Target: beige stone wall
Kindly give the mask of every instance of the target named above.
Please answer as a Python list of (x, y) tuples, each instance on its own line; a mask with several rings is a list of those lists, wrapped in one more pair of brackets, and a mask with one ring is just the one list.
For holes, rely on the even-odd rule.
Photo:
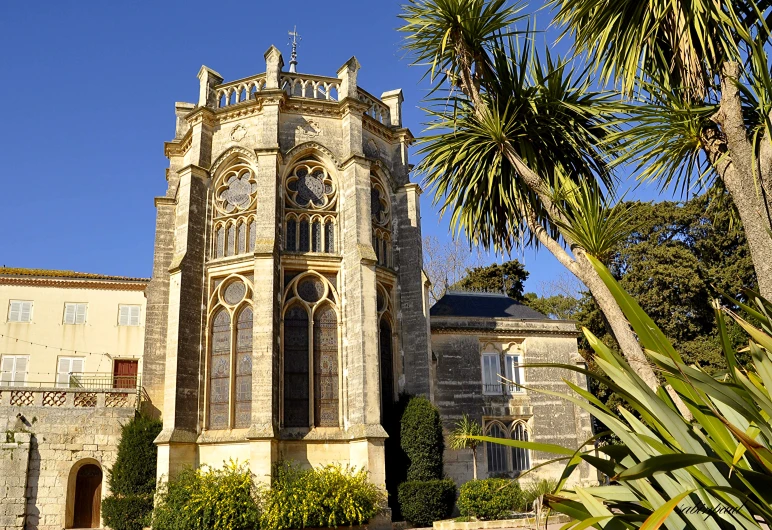
[(7, 530), (23, 530), (26, 517), (26, 499), (27, 471), (30, 453), (30, 434), (7, 431), (3, 443), (0, 443), (0, 529)]
[[(84, 358), (84, 372), (113, 374), (113, 359), (135, 359), (140, 361), (140, 374), (144, 342), (145, 295), (141, 290), (128, 290), (110, 289), (105, 283), (100, 287), (80, 287), (87, 282), (66, 282), (67, 287), (0, 284), (0, 355), (29, 355), (27, 382), (55, 383), (58, 357), (63, 356)], [(7, 322), (10, 300), (33, 300), (32, 322)], [(88, 303), (86, 322), (80, 325), (64, 324), (64, 308), (67, 303)], [(140, 326), (118, 326), (119, 304), (140, 305)]]
[[(95, 407), (79, 408), (71, 406), (53, 407), (37, 405), (29, 406), (10, 406), (12, 390), (4, 389), (0, 391), (0, 432), (12, 431), (18, 433), (29, 432), (30, 439), (27, 476), (23, 476), (24, 464), (20, 459), (16, 464), (9, 464), (4, 457), (0, 466), (7, 466), (14, 475), (7, 474), (0, 468), (0, 478), (17, 488), (26, 480), (26, 530), (60, 530), (72, 525), (75, 478), (79, 467), (88, 463), (96, 464), (103, 470), (102, 499), (108, 494), (106, 471), (115, 461), (121, 426), (134, 415), (134, 407), (117, 408), (105, 406), (104, 395), (100, 396)], [(27, 449), (15, 449), (14, 458)], [(8, 491), (15, 494), (18, 490)]]

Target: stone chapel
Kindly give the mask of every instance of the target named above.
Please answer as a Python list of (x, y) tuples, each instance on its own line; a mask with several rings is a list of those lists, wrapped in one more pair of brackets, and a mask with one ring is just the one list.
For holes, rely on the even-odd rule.
[(218, 466), (228, 459), (247, 461), (258, 480), (268, 480), (272, 463), (285, 459), (315, 465), (336, 461), (367, 469), (374, 483), (384, 485), (384, 441), (387, 436), (381, 421), (382, 412), (400, 392), (429, 393), (428, 307), (424, 286), (418, 186), (409, 181), (408, 147), (414, 137), (401, 123), (402, 90), (389, 91), (376, 98), (357, 84), (358, 61), (352, 56), (332, 78), (296, 73), (294, 58), (288, 72), (277, 47), (265, 52), (266, 73), (226, 83), (217, 72), (202, 66), (198, 103), (176, 103), (176, 135), (164, 148), (169, 161), (167, 195), (155, 199), (157, 214), (153, 278), (147, 290), (144, 384), (152, 405), (163, 418), (163, 430), (156, 442), (159, 448), (158, 476), (171, 475), (184, 466), (208, 464)]

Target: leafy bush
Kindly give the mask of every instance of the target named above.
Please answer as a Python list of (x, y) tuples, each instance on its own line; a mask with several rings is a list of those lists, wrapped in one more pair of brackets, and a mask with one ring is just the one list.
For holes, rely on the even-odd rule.
[(515, 480), (490, 478), (482, 480), (472, 480), (462, 485), (457, 503), (461, 515), (475, 517), (481, 520), (492, 520), (505, 519), (522, 506), (523, 491)]
[(349, 526), (365, 524), (380, 512), (386, 501), (382, 492), (368, 480), (368, 473), (364, 470), (356, 470), (338, 465), (329, 465), (322, 468), (303, 470), (287, 463), (280, 463), (275, 467), (272, 488), (263, 492), (261, 498), (262, 514), (260, 527), (264, 530), (280, 530), (292, 528)]
[(427, 399), (421, 396), (411, 398), (401, 418), (401, 444), (410, 462), (407, 474), (407, 481), (424, 481), (443, 478), (443, 460), (444, 444), (441, 420), (438, 409)]
[(226, 528), (230, 530), (255, 530), (259, 521), (259, 512), (252, 475), (246, 466), (230, 462), (220, 469), (212, 469), (205, 466), (196, 470), (189, 469), (184, 471), (175, 479), (161, 487), (153, 519), (153, 530), (209, 530), (215, 528)]
[(115, 530), (140, 530), (149, 525), (156, 485), (157, 449), (153, 442), (163, 428), (161, 422), (138, 414), (122, 427), (115, 464), (107, 472), (111, 495), (102, 501), (102, 514), (106, 525)]
[(400, 484), (398, 495), (402, 514), (407, 521), (418, 527), (431, 526), (434, 521), (445, 519), (451, 515), (455, 501), (456, 491), (455, 483), (450, 479), (436, 479), (423, 481), (408, 481)]

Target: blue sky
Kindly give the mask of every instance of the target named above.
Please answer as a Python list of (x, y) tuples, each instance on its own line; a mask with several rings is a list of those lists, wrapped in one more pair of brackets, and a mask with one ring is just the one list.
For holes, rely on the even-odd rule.
[[(133, 276), (151, 275), (155, 214), (153, 198), (165, 192), (163, 143), (174, 136), (174, 101), (196, 102), (198, 91), (197, 73), (202, 63), (219, 72), (228, 81), (265, 71), (264, 52), (274, 43), (289, 61), (288, 31), (296, 24), (302, 36), (299, 71), (331, 76), (354, 54), (362, 65), (358, 83), (373, 94), (396, 88), (405, 90), (404, 123), (417, 135), (422, 131), (423, 114), (417, 107), (428, 86), (419, 84), (420, 69), (410, 68), (399, 47), (399, 0), (360, 0), (271, 2), (263, 1), (129, 1), (123, 2), (47, 0), (38, 2), (3, 2), (0, 8), (0, 96), (5, 124), (0, 130), (0, 153), (2, 157), (0, 205), (5, 228), (0, 246), (0, 265), (71, 270)], [(540, 283), (563, 271), (547, 251), (517, 253), (531, 273), (526, 289), (538, 290)], [(427, 192), (422, 199), (423, 234), (448, 239), (448, 222), (439, 218)], [(654, 188), (638, 190), (634, 197), (654, 198)], [(538, 20), (548, 22), (543, 13)]]

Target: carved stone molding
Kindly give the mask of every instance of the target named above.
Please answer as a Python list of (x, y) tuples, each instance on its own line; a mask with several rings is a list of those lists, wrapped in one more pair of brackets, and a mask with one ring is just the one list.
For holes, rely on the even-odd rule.
[(322, 153), (332, 161), (336, 168), (341, 169), (341, 161), (335, 156), (331, 150), (317, 142), (309, 141), (296, 145), (287, 151), (284, 156), (285, 160), (290, 160), (307, 151), (317, 151)]

